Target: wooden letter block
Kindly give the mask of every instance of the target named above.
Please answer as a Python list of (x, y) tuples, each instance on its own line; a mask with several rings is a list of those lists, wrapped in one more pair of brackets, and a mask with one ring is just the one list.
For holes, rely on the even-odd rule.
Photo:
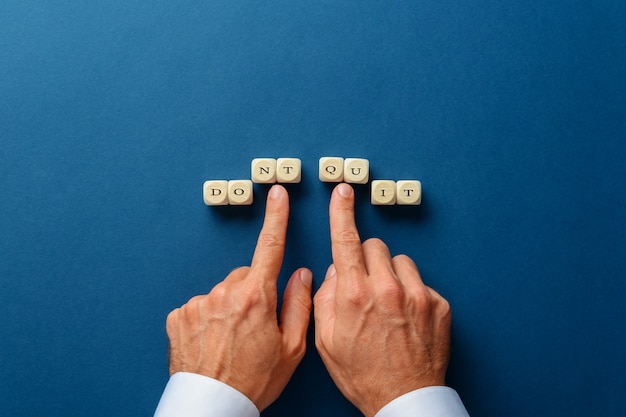
[(301, 182), (301, 160), (297, 158), (278, 158), (277, 163), (276, 170), (277, 182), (282, 183), (297, 183)]
[(248, 180), (232, 180), (228, 182), (228, 199), (230, 205), (251, 205), (253, 201), (253, 186), (252, 181)]
[(319, 161), (319, 177), (320, 181), (325, 182), (342, 182), (344, 178), (344, 162), (343, 158), (339, 157), (322, 157)]
[(228, 205), (228, 181), (222, 180), (212, 180), (204, 182), (203, 187), (203, 193), (204, 203), (209, 206)]
[(276, 172), (277, 160), (270, 158), (256, 158), (252, 160), (251, 167), (251, 178), (254, 183), (266, 184), (275, 183), (277, 179), (276, 178)]
[(369, 179), (369, 162), (367, 159), (353, 158), (346, 158), (344, 162), (344, 181), (348, 183), (361, 184), (366, 184)]
[(396, 185), (394, 181), (390, 180), (374, 180), (371, 184), (371, 204), (376, 205), (394, 205), (396, 201)]
[(397, 205), (421, 205), (421, 197), (422, 193), (420, 181), (412, 180), (401, 180), (396, 182), (397, 188), (396, 193)]

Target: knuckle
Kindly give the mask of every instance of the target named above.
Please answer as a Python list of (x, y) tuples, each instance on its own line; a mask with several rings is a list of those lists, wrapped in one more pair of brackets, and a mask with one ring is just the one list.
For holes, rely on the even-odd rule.
[(424, 286), (414, 292), (413, 298), (417, 307), (417, 311), (421, 314), (429, 314), (432, 312), (434, 304), (434, 299), (432, 295), (425, 286)]
[(335, 243), (341, 246), (352, 246), (361, 244), (360, 237), (357, 231), (353, 229), (345, 229), (336, 233), (334, 239), (334, 243)]
[(172, 335), (173, 332), (176, 327), (179, 320), (180, 312), (180, 308), (176, 308), (175, 310), (171, 311), (168, 315), (166, 319), (166, 331), (168, 335)]
[(305, 339), (301, 338), (291, 342), (288, 348), (287, 355), (291, 361), (298, 362), (303, 358), (306, 351), (306, 344)]
[(353, 284), (347, 289), (346, 294), (346, 299), (349, 305), (359, 308), (369, 303), (370, 299), (368, 292), (361, 285)]
[(449, 302), (444, 298), (440, 296), (437, 300), (437, 305), (438, 315), (442, 318), (447, 321), (451, 320), (452, 312), (452, 310)]
[(377, 292), (379, 300), (386, 305), (397, 305), (402, 304), (405, 298), (404, 290), (400, 284), (394, 277), (388, 277), (380, 284)]
[(273, 232), (267, 231), (263, 231), (259, 236), (258, 241), (258, 245), (265, 248), (275, 248), (284, 246), (285, 242), (284, 238), (281, 234)]
[(393, 260), (396, 262), (403, 264), (409, 265), (410, 266), (414, 265), (414, 263), (410, 257), (405, 254), (399, 254), (395, 256), (394, 256)]
[(226, 286), (221, 283), (219, 283), (210, 291), (209, 296), (212, 301), (216, 302), (220, 302), (224, 301), (227, 297), (228, 292)]
[(363, 244), (364, 247), (381, 248), (387, 248), (386, 244), (385, 244), (381, 239), (373, 237), (366, 240)]

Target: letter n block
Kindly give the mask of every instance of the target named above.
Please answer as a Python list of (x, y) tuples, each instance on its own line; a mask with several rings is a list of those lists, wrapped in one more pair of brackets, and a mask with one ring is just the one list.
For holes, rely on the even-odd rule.
[(254, 158), (251, 163), (251, 178), (254, 183), (264, 184), (268, 184), (275, 183), (277, 179), (276, 171), (277, 163), (276, 159), (270, 158)]

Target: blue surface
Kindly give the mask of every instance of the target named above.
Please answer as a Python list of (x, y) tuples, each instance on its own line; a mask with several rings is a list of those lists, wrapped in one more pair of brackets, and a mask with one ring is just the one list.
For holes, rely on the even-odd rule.
[[(168, 311), (210, 288), (237, 265), (248, 264), (262, 217), (265, 187), (256, 187), (257, 204), (249, 208), (210, 209), (202, 204), (202, 181), (248, 177), (251, 158), (293, 156), (303, 159), (304, 181), (292, 187), (292, 213), (282, 286), (293, 268), (311, 266), (317, 287), (330, 260), (327, 219), (328, 186), (317, 181), (316, 164), (321, 155), (370, 158), (373, 178), (417, 178), (424, 184), (424, 203), (420, 208), (370, 207), (367, 188), (358, 188), (358, 221), (363, 237), (380, 236), (395, 253), (406, 252), (418, 262), (426, 282), (448, 297), (454, 309), (453, 356), (448, 378), (474, 416), (624, 416), (626, 252), (626, 7), (625, 1), (457, 1), (386, 2), (116, 1), (4, 0), (0, 12), (0, 414), (8, 416), (150, 416), (167, 380), (165, 318)], [(359, 415), (336, 391), (312, 347), (281, 399), (263, 414), (267, 416)]]

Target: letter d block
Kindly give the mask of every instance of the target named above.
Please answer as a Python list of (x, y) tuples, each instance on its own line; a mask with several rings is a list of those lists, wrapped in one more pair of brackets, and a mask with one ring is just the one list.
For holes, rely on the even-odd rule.
[(230, 205), (251, 205), (253, 202), (253, 185), (251, 180), (232, 180), (228, 182), (228, 199)]
[(203, 191), (204, 203), (209, 206), (228, 205), (228, 181), (218, 180), (205, 181), (203, 187)]

